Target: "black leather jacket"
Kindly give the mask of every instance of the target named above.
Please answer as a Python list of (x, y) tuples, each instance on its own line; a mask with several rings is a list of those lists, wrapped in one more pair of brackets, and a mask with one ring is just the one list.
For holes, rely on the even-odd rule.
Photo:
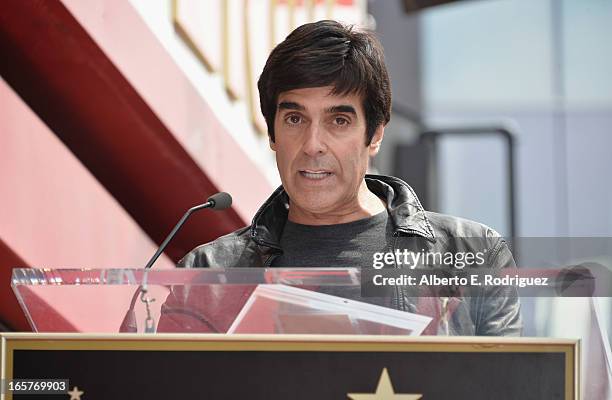
[[(395, 228), (393, 250), (405, 248), (410, 240), (421, 239), (429, 251), (479, 251), (484, 247), (487, 251), (487, 266), (495, 269), (515, 266), (512, 255), (504, 239), (492, 229), (479, 223), (446, 215), (425, 211), (410, 186), (398, 178), (376, 175), (366, 175), (366, 182), (370, 190), (386, 201), (388, 211)], [(233, 267), (270, 267), (274, 259), (281, 253), (280, 238), (287, 218), (289, 199), (283, 188), (279, 187), (260, 208), (254, 217), (251, 225), (196, 248), (186, 255), (179, 263), (179, 267), (191, 268), (198, 267), (228, 268)], [(487, 287), (465, 296), (458, 296), (451, 298), (454, 305), (448, 321), (448, 335), (502, 335), (517, 336), (521, 334), (520, 304), (516, 290), (491, 287)], [(397, 309), (419, 313), (419, 298), (411, 296), (408, 290), (398, 287), (390, 306)]]

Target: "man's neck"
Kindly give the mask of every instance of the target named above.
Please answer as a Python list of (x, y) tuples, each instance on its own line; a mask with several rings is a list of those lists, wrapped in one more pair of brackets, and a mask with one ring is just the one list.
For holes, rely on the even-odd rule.
[(333, 225), (352, 222), (361, 219), (370, 217), (386, 210), (386, 207), (382, 200), (369, 190), (364, 180), (354, 201), (339, 209), (332, 210), (327, 212), (315, 213), (305, 210), (295, 205), (290, 204), (289, 208), (288, 219), (292, 222), (304, 225)]

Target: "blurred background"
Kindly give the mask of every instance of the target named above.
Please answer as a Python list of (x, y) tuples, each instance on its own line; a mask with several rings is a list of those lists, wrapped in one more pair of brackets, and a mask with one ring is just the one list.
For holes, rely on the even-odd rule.
[[(9, 285), (12, 267), (142, 267), (185, 210), (218, 191), (229, 191), (235, 200), (230, 212), (200, 214), (190, 220), (155, 267), (170, 268), (191, 248), (248, 224), (258, 207), (280, 182), (259, 109), (256, 82), (270, 50), (297, 26), (307, 22), (329, 18), (376, 30), (383, 44), (393, 87), (393, 112), (381, 153), (373, 162), (372, 171), (405, 178), (416, 190), (426, 208), (484, 222), (508, 237), (612, 237), (612, 24), (612, 0), (481, 0), (459, 1), (423, 0), (90, 0), (29, 1), (6, 0), (0, 16), (0, 330), (29, 330)], [(523, 299), (526, 336), (584, 337), (598, 320), (609, 346), (612, 308), (610, 298), (597, 298), (594, 303), (588, 299)], [(593, 320), (594, 306), (600, 315)]]

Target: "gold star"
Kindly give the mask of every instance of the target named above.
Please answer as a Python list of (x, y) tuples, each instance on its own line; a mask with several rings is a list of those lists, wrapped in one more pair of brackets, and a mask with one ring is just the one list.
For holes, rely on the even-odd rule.
[(67, 393), (71, 396), (70, 399), (71, 400), (81, 400), (81, 397), (84, 393), (84, 391), (80, 391), (79, 392), (78, 387), (75, 386), (72, 391), (68, 391)]
[(379, 379), (378, 385), (375, 393), (371, 394), (363, 393), (350, 393), (346, 395), (353, 400), (417, 400), (422, 398), (422, 394), (395, 394), (393, 387), (386, 368), (384, 368)]

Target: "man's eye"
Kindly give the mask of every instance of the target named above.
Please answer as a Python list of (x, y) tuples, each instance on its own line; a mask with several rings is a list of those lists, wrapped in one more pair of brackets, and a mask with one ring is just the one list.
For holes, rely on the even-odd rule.
[(334, 120), (335, 124), (339, 126), (344, 126), (349, 124), (349, 122), (346, 118), (340, 117), (336, 117)]
[(285, 118), (285, 119), (287, 123), (292, 124), (299, 124), (302, 120), (300, 116), (298, 115), (290, 115)]

